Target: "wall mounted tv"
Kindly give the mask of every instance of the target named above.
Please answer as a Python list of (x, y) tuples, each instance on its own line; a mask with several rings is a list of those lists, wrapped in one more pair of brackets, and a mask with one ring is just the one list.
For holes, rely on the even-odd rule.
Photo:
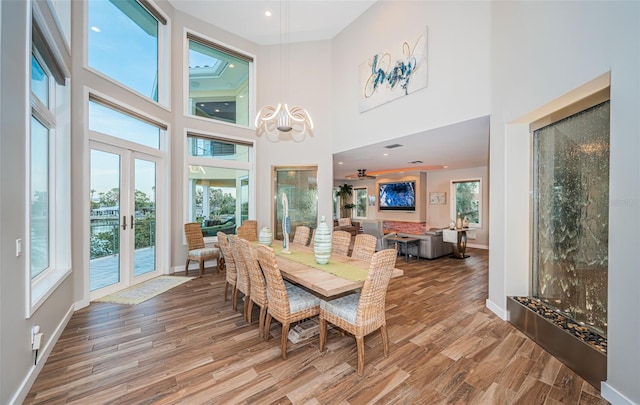
[(415, 211), (416, 193), (416, 181), (402, 181), (404, 182), (379, 183), (378, 188), (379, 188), (378, 192), (379, 210)]

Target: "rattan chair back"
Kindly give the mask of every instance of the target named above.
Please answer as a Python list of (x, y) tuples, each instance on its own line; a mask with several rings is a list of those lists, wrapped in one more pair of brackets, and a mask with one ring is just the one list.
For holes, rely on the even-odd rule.
[(308, 244), (311, 231), (309, 227), (300, 225), (302, 226), (297, 226), (295, 232), (292, 244), (297, 244), (305, 246), (309, 245)]
[(222, 232), (217, 232), (218, 242), (220, 249), (225, 260), (226, 277), (226, 281), (224, 295), (225, 302), (227, 298), (227, 290), (228, 286), (232, 286), (232, 295), (236, 287), (237, 275), (236, 267), (234, 258), (231, 249), (228, 238), (226, 234)]
[(244, 220), (241, 226), (237, 228), (237, 236), (248, 241), (258, 241), (258, 237), (257, 222), (256, 220)]
[(348, 231), (336, 230), (338, 231), (333, 231), (332, 236), (332, 254), (336, 254), (344, 256), (348, 256), (349, 249), (351, 241), (351, 235)]
[(355, 238), (353, 250), (350, 256), (358, 259), (369, 262), (375, 252), (377, 242), (377, 238), (375, 236), (367, 234), (357, 234)]
[(203, 248), (205, 247), (201, 224), (197, 222), (193, 222), (184, 224), (184, 229), (187, 246), (188, 251)]

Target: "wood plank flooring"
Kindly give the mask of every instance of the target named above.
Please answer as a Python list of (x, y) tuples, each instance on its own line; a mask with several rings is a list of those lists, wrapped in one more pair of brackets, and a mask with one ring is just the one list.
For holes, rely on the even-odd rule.
[(488, 254), (485, 250), (467, 249), (471, 257), (464, 260), (450, 259), (397, 261), (397, 266), (405, 271), (404, 277), (392, 279), (387, 296), (387, 320), (390, 343), (389, 357), (383, 357), (381, 336), (376, 332), (365, 339), (365, 374), (361, 378), (356, 375), (357, 357), (354, 338), (331, 329), (325, 353), (319, 353), (317, 337), (297, 344), (289, 342), (287, 361), (281, 360), (279, 347), (280, 325), (272, 322), (270, 340), (266, 343), (258, 337), (257, 310), (252, 324), (246, 324), (239, 312), (232, 310), (230, 302), (223, 302), (224, 274), (207, 271), (204, 277), (187, 282), (142, 304), (130, 306), (96, 302), (75, 313), (52, 352), (26, 399), (25, 404), (215, 404), (245, 403), (266, 404), (436, 404), (445, 403), (478, 404), (607, 404), (599, 392), (509, 324), (486, 309)]

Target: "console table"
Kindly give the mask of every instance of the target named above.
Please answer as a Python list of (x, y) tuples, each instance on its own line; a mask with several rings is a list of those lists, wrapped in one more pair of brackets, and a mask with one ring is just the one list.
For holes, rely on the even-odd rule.
[(396, 251), (398, 251), (398, 244), (403, 244), (405, 251), (405, 262), (408, 262), (409, 250), (408, 248), (410, 244), (414, 244), (417, 248), (417, 254), (416, 256), (419, 261), (420, 255), (420, 240), (417, 238), (405, 237), (395, 236), (386, 238), (387, 244), (387, 248), (391, 242), (395, 247)]
[(464, 228), (460, 229), (448, 229), (443, 230), (443, 241), (451, 243), (453, 248), (452, 258), (463, 259), (469, 257), (469, 256), (465, 254), (467, 242), (467, 234), (468, 228)]

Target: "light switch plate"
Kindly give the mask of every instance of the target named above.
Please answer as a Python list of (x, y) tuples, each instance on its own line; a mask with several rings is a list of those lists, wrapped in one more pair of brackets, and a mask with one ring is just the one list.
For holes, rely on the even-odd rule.
[(16, 257), (19, 257), (22, 253), (22, 241), (19, 237), (17, 240), (16, 238)]

